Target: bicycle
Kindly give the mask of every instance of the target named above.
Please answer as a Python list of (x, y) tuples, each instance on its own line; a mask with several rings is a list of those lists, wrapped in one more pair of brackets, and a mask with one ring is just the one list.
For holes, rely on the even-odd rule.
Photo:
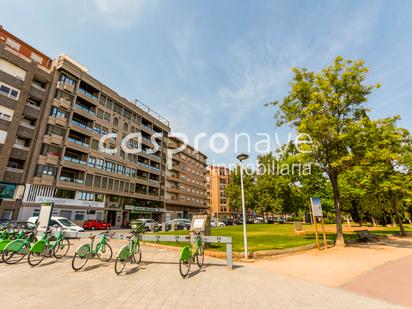
[(52, 244), (50, 234), (53, 232), (50, 230), (46, 231), (43, 235), (41, 239), (36, 242), (31, 246), (28, 257), (28, 262), (32, 267), (39, 265), (43, 261), (46, 256), (53, 256), (57, 259), (63, 258), (67, 253), (70, 247), (70, 243), (68, 239), (64, 237), (61, 228), (59, 228), (54, 241)]
[[(7, 229), (3, 230), (0, 240), (0, 253), (2, 253), (7, 245), (11, 242), (16, 239), (20, 239), (24, 237), (24, 232), (21, 228), (21, 230), (17, 232), (18, 231), (14, 229), (10, 229), (13, 227), (9, 226), (8, 225)], [(3, 262), (2, 258), (1, 260), (0, 258), (0, 262)]]
[[(2, 252), (2, 260), (7, 264), (15, 264), (21, 261), (29, 252), (31, 245), (36, 239), (36, 230), (34, 229), (28, 232), (23, 232), (23, 236), (21, 238), (13, 240), (7, 244)], [(15, 259), (12, 258), (15, 257)]]
[[(94, 241), (97, 235), (90, 236), (87, 238), (91, 239), (90, 243), (81, 245), (76, 251), (73, 257), (72, 262), (72, 266), (73, 270), (77, 271), (83, 268), (86, 264), (89, 258), (89, 257), (93, 257), (97, 256), (102, 262), (109, 262), (111, 259), (113, 254), (112, 249), (108, 243), (109, 240), (106, 235), (110, 232), (106, 231), (99, 234), (99, 235), (103, 235), (100, 241), (93, 250)], [(107, 257), (103, 257), (104, 253), (108, 253)]]
[[(136, 264), (140, 264), (142, 255), (139, 236), (139, 232), (143, 232), (145, 224), (144, 223), (138, 227), (135, 231), (130, 232), (130, 235), (127, 236), (128, 240), (128, 243), (121, 247), (117, 255), (114, 271), (118, 276), (124, 269), (127, 262), (130, 261), (131, 264), (135, 263)], [(137, 254), (137, 259), (136, 257)]]
[(195, 258), (198, 266), (200, 269), (203, 265), (204, 261), (204, 246), (201, 237), (201, 232), (195, 232), (195, 250), (192, 254), (192, 248), (190, 245), (182, 248), (180, 253), (179, 264), (179, 271), (182, 277), (185, 278), (188, 276), (190, 269), (192, 261), (195, 262)]

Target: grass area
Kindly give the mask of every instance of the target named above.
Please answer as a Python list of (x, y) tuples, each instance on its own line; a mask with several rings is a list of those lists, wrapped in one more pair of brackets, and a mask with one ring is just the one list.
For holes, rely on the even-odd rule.
[[(247, 226), (248, 243), (249, 251), (267, 250), (274, 249), (282, 249), (307, 245), (315, 243), (315, 238), (314, 227), (311, 225), (304, 225), (303, 228), (307, 233), (303, 235), (296, 235), (293, 228), (293, 224), (252, 224)], [(233, 241), (233, 252), (241, 252), (243, 249), (243, 227), (240, 225), (236, 226), (229, 226), (221, 228), (212, 228), (212, 236), (231, 236)], [(355, 226), (357, 227), (345, 228), (345, 239), (357, 239), (354, 229), (370, 229), (370, 232), (376, 235), (387, 235), (394, 234), (399, 232), (399, 228), (393, 227), (378, 227), (376, 228)], [(327, 236), (328, 240), (335, 240), (335, 225), (326, 225)], [(169, 232), (160, 232), (160, 234), (188, 235), (188, 231), (171, 231)], [(212, 244), (211, 250), (221, 251), (225, 251), (225, 245)], [(174, 246), (182, 246), (187, 245), (184, 243), (161, 243)], [(412, 231), (412, 225), (405, 225), (406, 231)]]

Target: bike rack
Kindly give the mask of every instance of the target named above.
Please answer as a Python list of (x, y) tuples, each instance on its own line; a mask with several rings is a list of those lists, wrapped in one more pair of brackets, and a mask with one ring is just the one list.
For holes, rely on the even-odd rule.
[[(151, 235), (145, 234), (139, 236), (141, 241), (147, 241), (154, 242), (158, 244), (161, 242), (195, 242), (195, 235), (161, 235), (153, 234)], [(231, 270), (233, 267), (232, 244), (232, 237), (226, 236), (201, 236), (202, 242), (207, 243), (213, 243), (226, 244), (226, 264)], [(126, 238), (127, 234), (120, 233), (116, 233), (111, 237), (113, 238), (122, 240)], [(82, 232), (81, 235), (77, 234), (77, 238), (84, 238), (94, 234), (92, 233)]]

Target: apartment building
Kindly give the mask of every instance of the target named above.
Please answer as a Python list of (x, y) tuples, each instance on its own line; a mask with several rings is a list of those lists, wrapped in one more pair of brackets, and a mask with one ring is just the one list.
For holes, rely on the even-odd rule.
[(213, 217), (225, 218), (233, 216), (233, 212), (231, 211), (229, 203), (226, 197), (225, 190), (230, 180), (230, 170), (223, 166), (209, 166), (207, 170), (207, 186), (208, 202), (208, 206)]
[[(54, 215), (66, 217), (79, 223), (90, 218), (103, 219), (118, 227), (125, 221), (136, 218), (149, 217), (160, 221), (164, 220), (165, 208), (166, 141), (170, 130), (168, 121), (141, 103), (129, 101), (90, 75), (86, 67), (64, 54), (53, 60), (1, 28), (0, 31), (0, 187), (24, 185), (24, 195), (20, 198), (16, 196), (1, 200), (0, 217), (24, 220), (40, 212), (40, 202), (51, 201), (55, 203)], [(99, 140), (108, 134), (115, 134), (116, 138), (107, 138), (101, 143), (109, 152), (99, 150)], [(121, 148), (122, 140), (134, 152), (129, 153)], [(130, 133), (136, 133), (141, 136), (123, 140)]]
[(172, 152), (168, 158), (166, 181), (166, 219), (185, 218), (189, 219), (196, 214), (204, 214), (208, 211), (207, 200), (206, 179), (207, 157), (206, 155), (195, 150), (192, 146), (188, 145), (184, 146), (182, 141), (175, 137), (169, 137), (168, 142), (168, 149), (174, 150), (184, 148), (183, 150), (177, 153)]
[(32, 177), (30, 170), (41, 145), (36, 142), (42, 133), (41, 117), (48, 112), (46, 108), (46, 102), (51, 90), (52, 73), (51, 69), (52, 60), (41, 52), (20, 40), (0, 27), (0, 182), (0, 219), (8, 220), (17, 218), (21, 203), (21, 197), (18, 193)]

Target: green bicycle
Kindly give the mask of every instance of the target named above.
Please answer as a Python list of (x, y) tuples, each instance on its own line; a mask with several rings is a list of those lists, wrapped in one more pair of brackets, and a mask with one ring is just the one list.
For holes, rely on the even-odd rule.
[(63, 232), (59, 228), (54, 241), (52, 244), (50, 234), (53, 232), (50, 230), (46, 231), (43, 235), (41, 239), (36, 242), (31, 246), (28, 258), (28, 262), (32, 267), (39, 265), (43, 261), (46, 256), (53, 256), (57, 259), (63, 258), (67, 253), (70, 247), (70, 243), (68, 239), (63, 237)]
[(192, 254), (192, 246), (187, 246), (183, 247), (180, 253), (179, 266), (179, 270), (182, 277), (185, 278), (188, 276), (190, 269), (192, 261), (195, 262), (195, 258), (199, 268), (203, 267), (204, 259), (204, 245), (203, 245), (200, 232), (195, 233), (195, 250)]
[[(7, 228), (9, 229), (4, 230), (1, 235), (0, 242), (0, 253), (2, 253), (7, 245), (11, 242), (16, 239), (20, 239), (24, 237), (25, 236), (24, 232), (25, 231), (21, 229), (18, 233), (16, 230), (12, 229), (10, 231), (10, 227)], [(0, 258), (0, 262), (3, 262), (2, 258), (1, 260)]]
[(24, 233), (24, 236), (18, 239), (13, 240), (6, 245), (2, 252), (2, 260), (7, 264), (15, 264), (21, 261), (29, 252), (31, 245), (36, 239), (36, 230), (33, 229), (27, 233)]
[(125, 244), (118, 252), (116, 260), (114, 269), (116, 274), (119, 275), (124, 269), (127, 262), (130, 261), (131, 264), (139, 264), (141, 261), (142, 255), (139, 238), (139, 230), (144, 229), (145, 224), (144, 223), (135, 231), (133, 231), (127, 236), (128, 240), (128, 244)]
[(108, 237), (108, 231), (98, 234), (103, 236), (94, 249), (93, 248), (94, 242), (96, 235), (88, 236), (91, 240), (90, 243), (81, 245), (76, 251), (73, 257), (72, 262), (72, 266), (73, 270), (77, 271), (83, 268), (86, 264), (89, 258), (89, 257), (93, 257), (97, 256), (102, 262), (108, 262), (111, 260), (113, 252), (111, 247), (107, 242), (109, 241)]

